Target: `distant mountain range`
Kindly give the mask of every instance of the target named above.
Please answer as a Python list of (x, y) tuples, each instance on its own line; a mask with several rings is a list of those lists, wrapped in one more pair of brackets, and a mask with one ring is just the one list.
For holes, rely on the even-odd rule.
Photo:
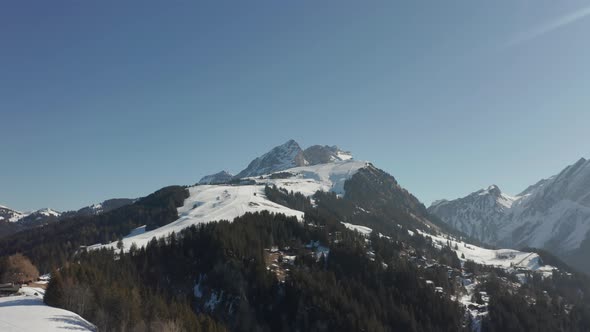
[(475, 192), (465, 197), (449, 201), (443, 200), (433, 203), (429, 208), (429, 212), (438, 216), (444, 222), (458, 230), (489, 244), (519, 248), (524, 247), (542, 248), (550, 251), (583, 270), (590, 271), (590, 262), (586, 258), (590, 252), (585, 248), (589, 247), (590, 215), (590, 161), (582, 158), (556, 175), (530, 186), (515, 197), (504, 193), (495, 185)]
[(72, 211), (60, 212), (49, 208), (45, 208), (31, 212), (20, 212), (4, 206), (0, 206), (0, 237), (9, 235), (24, 230), (45, 225), (54, 222), (70, 217), (96, 215), (113, 210), (126, 205), (133, 203), (134, 199), (119, 198), (117, 199), (110, 199), (103, 202), (84, 207), (76, 211)]

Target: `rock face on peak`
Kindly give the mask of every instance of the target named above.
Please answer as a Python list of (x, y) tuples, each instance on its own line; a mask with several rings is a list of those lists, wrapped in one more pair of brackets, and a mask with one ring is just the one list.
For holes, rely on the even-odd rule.
[(227, 183), (232, 180), (234, 176), (230, 173), (226, 171), (220, 171), (220, 172), (213, 174), (205, 176), (199, 180), (198, 184), (203, 185), (220, 184)]
[(235, 177), (238, 178), (242, 178), (262, 175), (300, 166), (304, 166), (308, 164), (305, 159), (303, 151), (297, 142), (290, 140), (285, 143), (272, 149), (268, 152), (252, 161), (247, 168), (238, 173)]
[(556, 175), (530, 186), (516, 197), (503, 194), (495, 185), (454, 201), (437, 201), (428, 210), (439, 217), (447, 224), (482, 241), (493, 245), (508, 246), (516, 248), (533, 247), (546, 249), (587, 271), (590, 271), (590, 262), (583, 263), (570, 261), (570, 257), (586, 257), (590, 252), (590, 245), (586, 254), (580, 253), (585, 243), (590, 243), (590, 161), (582, 158)]
[(352, 159), (352, 154), (349, 152), (340, 150), (337, 146), (318, 145), (314, 145), (304, 150), (304, 155), (305, 159), (310, 165), (314, 165), (333, 162), (338, 161), (342, 161)]
[(247, 168), (238, 173), (234, 178), (243, 178), (269, 174), (300, 166), (316, 165), (342, 161), (351, 160), (353, 155), (350, 152), (344, 151), (335, 146), (321, 145), (314, 145), (304, 150), (292, 139), (287, 142), (274, 148), (262, 156), (257, 158), (250, 163)]

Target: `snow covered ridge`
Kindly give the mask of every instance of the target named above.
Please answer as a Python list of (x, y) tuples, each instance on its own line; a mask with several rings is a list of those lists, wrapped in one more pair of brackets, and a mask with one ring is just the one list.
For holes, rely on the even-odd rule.
[[(272, 213), (281, 213), (303, 220), (304, 213), (275, 203), (267, 199), (265, 195), (265, 185), (272, 185), (309, 196), (313, 195), (318, 190), (335, 192), (339, 194), (344, 194), (344, 183), (363, 167), (367, 167), (369, 163), (351, 160), (324, 164), (292, 168), (285, 171), (246, 179), (249, 184), (241, 185), (199, 185), (188, 188), (190, 195), (178, 209), (179, 219), (169, 224), (147, 232), (141, 226), (123, 239), (124, 250), (128, 250), (134, 242), (139, 247), (146, 245), (154, 237), (159, 238), (168, 235), (173, 232), (178, 232), (187, 227), (194, 225), (222, 220), (232, 221), (237, 217), (249, 212), (255, 212), (268, 211)], [(117, 241), (103, 246), (99, 245), (88, 247), (94, 249), (105, 247), (110, 248), (117, 248)]]
[(41, 209), (36, 211), (23, 213), (9, 208), (4, 206), (0, 206), (0, 221), (19, 222), (25, 220), (30, 220), (34, 221), (49, 217), (50, 218), (55, 218), (60, 217), (61, 213), (52, 209), (48, 208)]
[(23, 218), (26, 214), (20, 212), (1, 205), (0, 206), (0, 221), (15, 222)]

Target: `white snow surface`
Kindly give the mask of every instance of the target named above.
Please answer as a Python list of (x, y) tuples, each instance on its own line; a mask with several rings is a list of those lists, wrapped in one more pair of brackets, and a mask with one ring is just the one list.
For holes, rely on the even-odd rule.
[(352, 224), (344, 222), (341, 222), (345, 227), (351, 230), (356, 231), (366, 236), (368, 236), (371, 234), (372, 230), (371, 228), (364, 226)]
[[(258, 212), (266, 210), (272, 213), (282, 213), (289, 216), (294, 216), (303, 221), (304, 213), (277, 204), (267, 199), (264, 192), (264, 186), (256, 185), (233, 186), (229, 185), (200, 185), (189, 188), (190, 196), (185, 200), (184, 205), (178, 208), (179, 219), (169, 224), (147, 232), (142, 231), (142, 227), (136, 229), (122, 240), (124, 245), (124, 250), (128, 251), (133, 242), (140, 247), (145, 246), (154, 237), (159, 238), (168, 235), (173, 232), (178, 232), (187, 227), (204, 223), (223, 220), (233, 221), (233, 219), (248, 212)], [(116, 248), (117, 241), (100, 247)]]
[(354, 175), (360, 169), (368, 166), (368, 162), (352, 160), (346, 160), (310, 166), (295, 167), (284, 171), (294, 175), (286, 179), (270, 179), (266, 176), (263, 180), (256, 177), (249, 178), (261, 184), (276, 185), (276, 186), (287, 190), (301, 193), (307, 196), (311, 196), (318, 191), (331, 191), (340, 195), (344, 195), (344, 183)]
[[(96, 328), (90, 323), (78, 315), (69, 311), (48, 306), (43, 303), (42, 296), (38, 291), (39, 296), (31, 295), (22, 295), (16, 296), (0, 297), (0, 331), (5, 332), (35, 332), (44, 331), (48, 332), (61, 331), (96, 331)], [(34, 289), (23, 289), (24, 294), (34, 293)]]
[(61, 213), (52, 209), (48, 208), (44, 208), (37, 211), (35, 213), (46, 216), (53, 216), (57, 217), (61, 215)]
[(451, 237), (439, 236), (426, 233), (418, 230), (421, 235), (432, 238), (434, 246), (440, 248), (447, 246), (450, 241), (451, 249), (455, 251), (460, 260), (465, 261), (469, 260), (479, 264), (506, 269), (510, 269), (521, 268), (542, 273), (545, 276), (550, 275), (555, 268), (548, 265), (541, 265), (541, 261), (540, 256), (536, 253), (526, 252), (510, 249), (487, 249), (476, 246)]

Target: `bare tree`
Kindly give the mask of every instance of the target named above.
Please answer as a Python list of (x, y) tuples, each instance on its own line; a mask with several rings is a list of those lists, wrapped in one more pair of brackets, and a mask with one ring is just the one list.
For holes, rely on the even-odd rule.
[(39, 272), (27, 257), (19, 253), (3, 259), (0, 263), (0, 282), (5, 283), (20, 283), (20, 284), (36, 280), (39, 276)]

